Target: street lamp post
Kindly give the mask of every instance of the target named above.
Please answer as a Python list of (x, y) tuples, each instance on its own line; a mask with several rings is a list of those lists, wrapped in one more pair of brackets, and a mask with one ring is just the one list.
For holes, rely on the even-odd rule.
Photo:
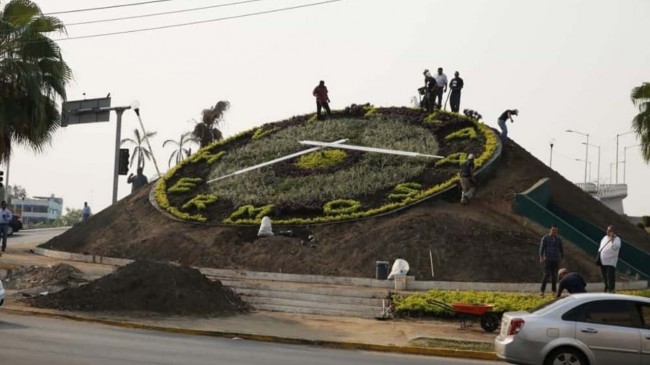
[(144, 136), (145, 136), (145, 140), (150, 151), (158, 177), (162, 176), (161, 175), (160, 171), (157, 164), (154, 153), (149, 142), (142, 120), (140, 116), (139, 103), (138, 101), (134, 101), (131, 105), (137, 116)]
[[(600, 186), (600, 168), (601, 162), (600, 158), (601, 154), (601, 146), (593, 144), (589, 144), (589, 145), (597, 148), (598, 150), (598, 156), (597, 175), (597, 185)], [(585, 144), (584, 142), (583, 144)]]
[(637, 144), (637, 145), (628, 146), (624, 147), (624, 161), (623, 159), (624, 166), (623, 173), (624, 173), (623, 180), (624, 185), (626, 182), (626, 152), (628, 148), (632, 148), (641, 146), (641, 144)]
[(122, 120), (122, 116), (124, 111), (130, 109), (130, 105), (125, 107), (115, 107), (111, 109), (116, 112), (117, 116), (116, 130), (115, 145), (114, 164), (113, 183), (112, 200), (112, 204), (115, 204), (117, 200), (118, 187), (119, 165), (119, 157), (120, 141)]
[(586, 185), (587, 181), (587, 172), (588, 162), (589, 142), (589, 135), (588, 133), (584, 133), (568, 129), (565, 131), (571, 133), (576, 133), (581, 135), (586, 136), (586, 141), (585, 148), (586, 146), (585, 163), (584, 182)]
[(549, 142), (550, 150), (550, 154), (549, 167), (552, 168), (553, 149), (555, 143), (555, 139), (551, 139)]
[[(586, 181), (590, 181), (591, 179), (591, 168), (592, 164), (590, 161), (585, 164), (588, 165), (588, 180)], [(576, 158), (575, 161), (584, 162), (584, 160), (582, 159)]]
[(618, 184), (618, 172), (619, 154), (619, 137), (622, 136), (635, 132), (633, 131), (627, 131), (629, 132), (621, 133), (616, 135), (616, 183)]

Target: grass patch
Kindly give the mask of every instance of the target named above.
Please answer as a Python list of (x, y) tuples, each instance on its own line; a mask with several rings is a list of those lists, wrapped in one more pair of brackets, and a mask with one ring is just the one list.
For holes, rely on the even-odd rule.
[(409, 341), (409, 345), (416, 347), (437, 348), (456, 350), (474, 351), (483, 352), (494, 352), (494, 344), (485, 342), (456, 340), (437, 338), (418, 337)]

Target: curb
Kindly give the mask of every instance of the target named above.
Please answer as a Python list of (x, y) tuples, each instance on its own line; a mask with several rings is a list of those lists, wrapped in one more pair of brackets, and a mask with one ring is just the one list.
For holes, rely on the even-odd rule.
[(25, 315), (65, 319), (83, 322), (96, 323), (119, 327), (200, 336), (227, 338), (237, 337), (243, 339), (262, 342), (315, 346), (338, 349), (359, 350), (408, 354), (472, 359), (497, 361), (498, 359), (495, 353), (474, 351), (437, 348), (428, 348), (409, 346), (383, 345), (359, 343), (296, 338), (233, 332), (158, 326), (134, 322), (98, 318), (60, 312), (46, 312), (34, 310), (4, 307), (3, 312), (16, 315)]

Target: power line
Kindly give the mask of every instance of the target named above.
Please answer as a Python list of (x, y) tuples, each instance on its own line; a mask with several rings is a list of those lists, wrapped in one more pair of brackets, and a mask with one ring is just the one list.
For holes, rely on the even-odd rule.
[(114, 32), (89, 35), (57, 39), (53, 40), (57, 42), (63, 41), (82, 39), (102, 37), (134, 33), (180, 27), (214, 22), (255, 16), (260, 15), (282, 12), (315, 6), (324, 5), (330, 3), (339, 2), (344, 0), (330, 0), (325, 1), (290, 7), (281, 8), (270, 10), (244, 14), (207, 20), (184, 23), (162, 26)]
[(73, 23), (66, 24), (66, 27), (80, 25), (108, 22), (150, 17), (156, 16), (173, 14), (187, 12), (197, 11), (215, 8), (238, 5), (247, 3), (263, 1), (265, 0), (245, 0), (247, 1), (242, 1), (230, 3), (215, 5), (194, 8), (171, 11), (138, 15), (117, 18), (113, 18), (97, 20), (88, 21)]
[(43, 15), (47, 15), (64, 14), (81, 12), (90, 11), (103, 10), (116, 8), (136, 6), (149, 4), (153, 3), (168, 2), (174, 0), (152, 0), (148, 1), (140, 2), (135, 3), (123, 4), (100, 7), (80, 9), (69, 10), (65, 11), (52, 12), (43, 14)]

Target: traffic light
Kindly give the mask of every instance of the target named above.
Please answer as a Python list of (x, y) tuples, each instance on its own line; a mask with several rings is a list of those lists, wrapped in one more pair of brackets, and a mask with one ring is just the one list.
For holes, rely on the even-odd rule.
[(129, 167), (128, 168), (129, 162), (129, 150), (127, 149), (120, 149), (119, 152), (119, 157), (118, 174), (121, 175), (127, 175)]
[(0, 188), (3, 187), (4, 177), (4, 171), (0, 171)]

